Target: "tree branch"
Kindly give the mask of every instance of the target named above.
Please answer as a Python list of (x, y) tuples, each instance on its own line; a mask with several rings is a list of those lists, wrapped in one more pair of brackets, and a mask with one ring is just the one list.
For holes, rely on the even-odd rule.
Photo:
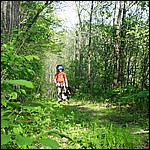
[[(50, 1), (50, 4), (49, 1), (46, 1), (46, 2), (42, 8), (40, 9), (32, 20), (31, 22), (27, 27), (26, 32), (30, 31), (29, 30), (36, 21), (38, 18), (40, 13), (49, 5), (54, 1)], [(30, 19), (29, 18), (29, 20), (30, 20)]]
[[(25, 42), (25, 41), (27, 37), (27, 33), (31, 28), (34, 23), (35, 23), (38, 18), (40, 14), (48, 5), (52, 4), (53, 1), (46, 1), (44, 5), (37, 13), (34, 17), (31, 22), (27, 27), (26, 31), (26, 35), (22, 42), (20, 46), (15, 52), (15, 53), (19, 52), (21, 48)], [(29, 18), (29, 20), (30, 20), (30, 19)]]

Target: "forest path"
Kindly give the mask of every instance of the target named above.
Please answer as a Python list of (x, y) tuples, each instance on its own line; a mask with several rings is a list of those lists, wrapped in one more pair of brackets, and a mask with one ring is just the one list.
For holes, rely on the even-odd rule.
[(84, 101), (71, 101), (68, 105), (76, 108), (81, 111), (89, 113), (92, 112), (93, 116), (95, 113), (95, 115), (102, 114), (102, 112), (104, 113), (105, 111), (106, 115), (110, 110), (110, 109), (119, 108), (118, 106), (115, 106), (108, 103), (98, 102), (94, 102), (86, 100)]
[[(139, 148), (145, 148), (149, 147), (149, 142), (148, 140), (144, 140), (145, 143), (143, 143), (143, 140), (146, 136), (147, 138), (145, 139), (149, 139), (148, 137), (147, 131), (146, 132), (140, 132), (143, 131), (146, 121), (141, 121), (141, 118), (137, 118), (135, 115), (135, 113), (131, 111), (132, 109), (127, 106), (120, 106), (102, 102), (85, 100), (83, 101), (74, 100), (70, 100), (70, 103), (67, 105), (73, 109), (76, 109), (80, 115), (76, 115), (76, 117), (82, 116), (83, 118), (89, 116), (89, 120), (88, 118), (86, 123), (91, 124), (90, 122), (95, 122), (96, 127), (105, 127), (109, 129), (112, 125), (115, 130), (123, 129), (128, 131), (132, 134), (136, 133), (137, 131), (141, 133), (142, 133), (139, 138), (140, 142), (141, 140), (141, 145), (139, 145)], [(86, 119), (82, 119), (81, 117), (81, 120), (86, 121)]]
[(113, 105), (112, 104), (94, 101), (87, 101), (89, 100), (79, 101), (71, 100), (68, 106), (70, 106), (75, 109), (76, 109), (81, 113), (83, 113), (88, 116), (93, 120), (98, 120), (99, 124), (103, 125), (110, 124), (114, 124), (118, 126), (126, 126), (126, 123), (130, 122), (130, 121), (126, 115), (125, 115), (128, 108), (124, 107), (121, 107)]
[[(66, 149), (67, 148), (73, 149), (75, 148), (80, 149), (84, 147), (91, 148), (91, 141), (92, 143), (92, 148), (96, 147), (97, 148), (107, 148), (107, 146), (110, 148), (108, 143), (105, 143), (107, 138), (110, 138), (108, 142), (114, 144), (112, 147), (118, 146), (113, 140), (114, 138), (121, 148), (122, 146), (131, 148), (132, 147), (142, 149), (140, 148), (145, 148), (149, 147), (148, 139), (148, 134), (135, 135), (132, 133), (143, 130), (147, 130), (147, 125), (148, 121), (144, 120), (134, 112), (129, 107), (113, 105), (109, 103), (105, 103), (100, 100), (98, 101), (82, 100), (78, 100), (74, 98), (70, 98), (69, 103), (63, 102), (58, 104), (56, 99), (52, 104), (53, 110), (54, 110), (50, 120), (54, 120), (53, 122), (59, 131), (60, 132), (72, 139), (73, 143), (64, 137), (61, 139), (56, 139), (59, 143), (61, 148)], [(103, 140), (102, 145), (98, 145), (99, 141), (99, 137)], [(88, 140), (86, 139), (92, 139), (92, 141)], [(112, 138), (109, 137), (114, 137)]]

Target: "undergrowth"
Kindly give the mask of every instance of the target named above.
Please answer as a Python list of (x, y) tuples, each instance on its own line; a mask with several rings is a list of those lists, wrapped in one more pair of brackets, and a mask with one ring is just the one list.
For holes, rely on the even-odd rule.
[(148, 134), (132, 134), (136, 131), (144, 130), (148, 130), (148, 119), (141, 119), (137, 113), (133, 114), (126, 108), (111, 107), (99, 102), (88, 102), (76, 101), (72, 99), (70, 100), (70, 104), (65, 103), (58, 104), (57, 100), (43, 99), (39, 102), (14, 103), (8, 103), (7, 110), (2, 109), (1, 120), (1, 138), (2, 148), (12, 149), (13, 148), (20, 149), (24, 148), (28, 149), (39, 148), (37, 149), (48, 148), (78, 149), (120, 149), (148, 148)]

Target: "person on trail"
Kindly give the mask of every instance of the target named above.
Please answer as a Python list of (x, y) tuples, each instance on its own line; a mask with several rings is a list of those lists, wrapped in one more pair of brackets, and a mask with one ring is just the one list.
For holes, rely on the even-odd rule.
[(64, 66), (62, 65), (57, 65), (56, 68), (57, 71), (55, 75), (54, 76), (54, 81), (56, 85), (58, 93), (58, 102), (61, 102), (63, 99), (62, 95), (63, 97), (62, 90), (64, 94), (65, 93), (66, 93), (68, 86), (68, 82), (66, 74), (64, 71)]

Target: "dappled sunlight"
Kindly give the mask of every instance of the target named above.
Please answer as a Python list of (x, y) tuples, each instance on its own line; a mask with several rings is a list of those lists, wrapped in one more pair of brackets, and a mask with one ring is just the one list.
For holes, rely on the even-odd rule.
[(149, 148), (149, 2), (147, 1), (57, 1), (1, 1), (1, 65), (1, 149), (136, 149)]
[[(107, 131), (105, 131), (112, 123), (116, 131), (118, 127), (118, 131), (125, 130), (123, 129), (129, 130), (130, 133), (136, 130), (132, 127), (132, 125), (130, 129), (130, 125), (135, 123), (134, 116), (131, 117), (126, 111), (127, 111), (125, 108), (113, 107), (112, 106), (107, 104), (108, 103), (87, 103), (79, 101), (78, 102), (76, 101), (71, 100), (70, 104), (66, 105), (67, 104), (59, 104), (63, 107), (61, 107), (62, 112), (61, 110), (62, 119), (59, 120), (64, 120), (64, 122), (68, 124), (64, 125), (66, 124), (62, 124), (61, 129), (61, 130), (65, 131), (65, 129), (68, 129), (68, 131), (72, 138), (76, 138), (74, 137), (79, 136), (78, 138), (79, 142), (84, 136), (80, 136), (83, 135), (85, 135), (92, 130), (94, 126), (94, 130), (97, 131), (104, 133)], [(140, 125), (137, 127), (140, 128)]]

